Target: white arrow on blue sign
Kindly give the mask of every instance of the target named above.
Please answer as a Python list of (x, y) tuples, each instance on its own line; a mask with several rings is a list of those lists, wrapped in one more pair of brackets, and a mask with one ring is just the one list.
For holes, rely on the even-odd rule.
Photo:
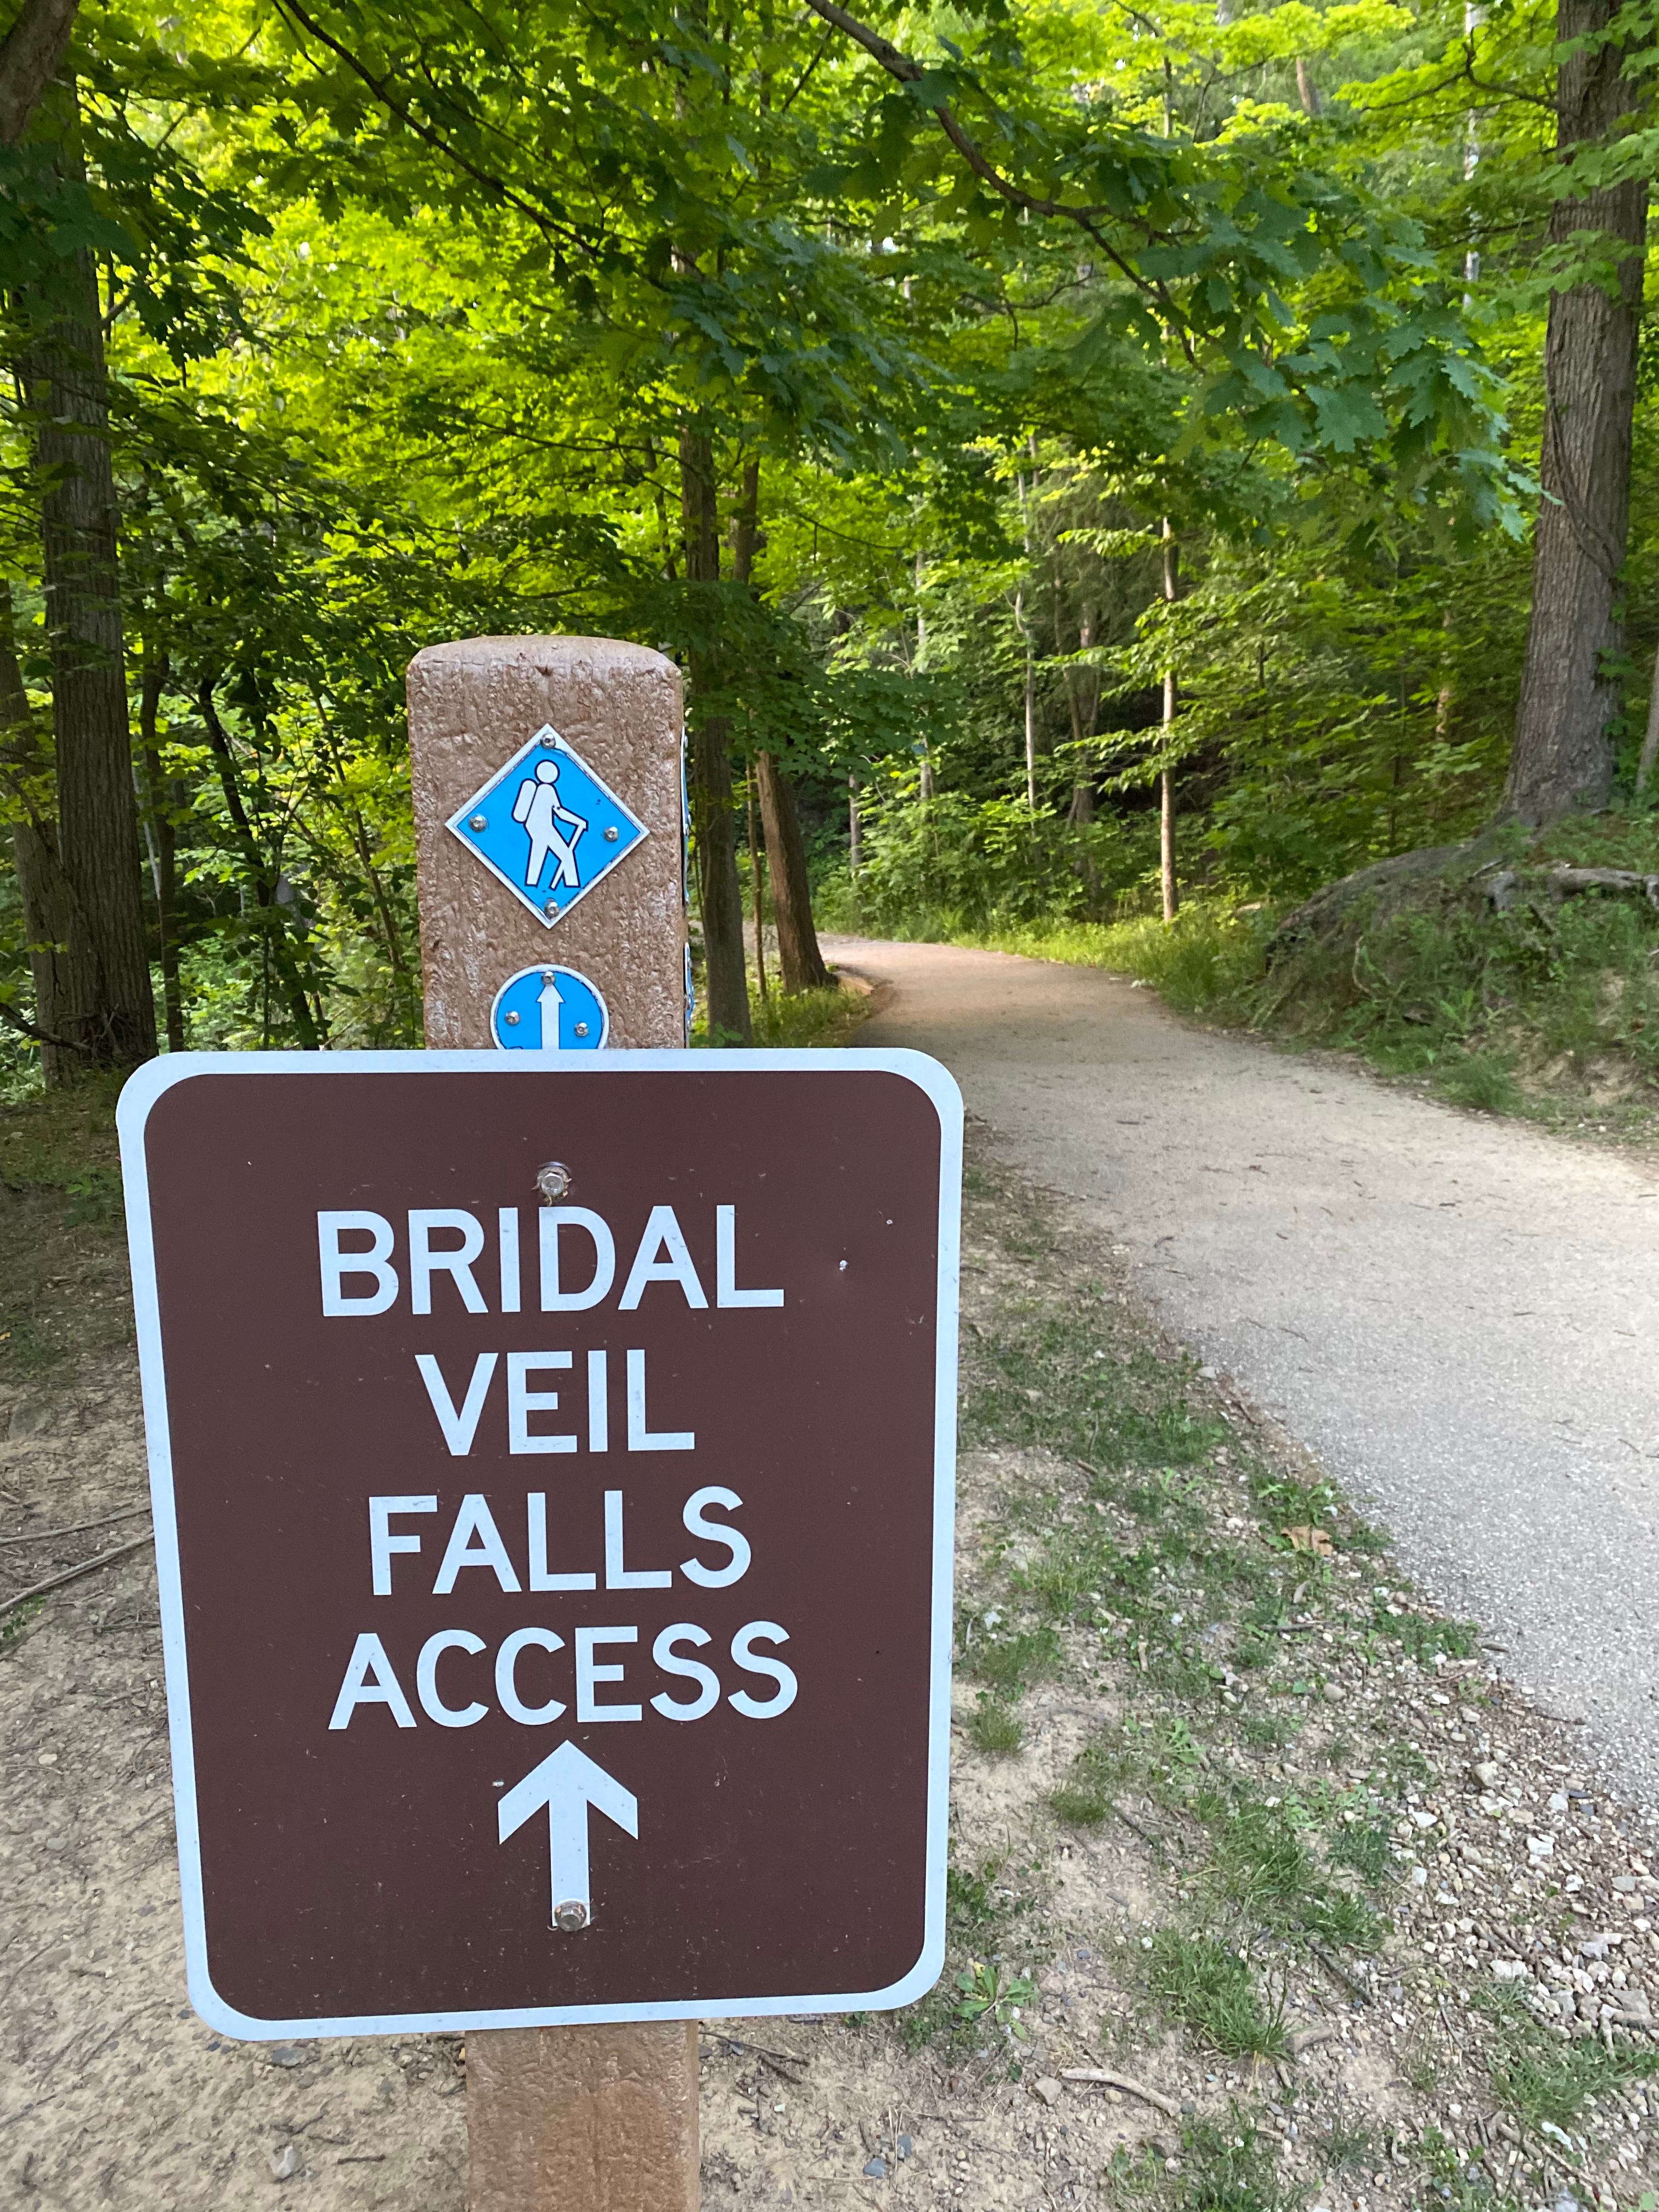
[(550, 726), (544, 726), (449, 819), (447, 826), (520, 902), (550, 927), (648, 834), (645, 825), (599, 775)]
[(597, 987), (576, 971), (562, 966), (538, 965), (519, 971), (502, 984), (491, 1006), (490, 1026), (495, 1044), (505, 1049), (544, 1050), (597, 1050), (604, 1047), (608, 1035), (608, 1009)]

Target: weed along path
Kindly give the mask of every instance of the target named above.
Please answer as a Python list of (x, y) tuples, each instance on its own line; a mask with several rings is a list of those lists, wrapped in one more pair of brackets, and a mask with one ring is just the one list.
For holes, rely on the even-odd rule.
[(890, 991), (860, 1040), (920, 1048), (945, 1061), (1012, 1164), (1078, 1203), (1081, 1225), (1108, 1231), (1165, 1321), (1376, 1510), (1439, 1602), (1477, 1619), (1498, 1640), (1513, 1677), (1563, 1718), (1584, 1721), (1599, 1757), (1640, 1805), (1659, 1806), (1659, 1175), (1646, 1163), (1433, 1104), (1346, 1069), (1183, 1023), (1148, 992), (1100, 972), (953, 947), (830, 939), (830, 957)]

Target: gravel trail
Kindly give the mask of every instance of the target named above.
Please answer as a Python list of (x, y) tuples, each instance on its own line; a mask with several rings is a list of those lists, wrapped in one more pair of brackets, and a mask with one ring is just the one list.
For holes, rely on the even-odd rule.
[(957, 948), (826, 939), (841, 967), (890, 988), (859, 1041), (923, 1048), (946, 1063), (1013, 1164), (1074, 1200), (1091, 1227), (1109, 1227), (1167, 1322), (1326, 1463), (1399, 1536), (1406, 1561), (1442, 1605), (1481, 1620), (1521, 1686), (1560, 1717), (1583, 1723), (1584, 1753), (1651, 1814), (1659, 1796), (1659, 1170), (1647, 1159), (1568, 1144), (1523, 1126), (1456, 1112), (1335, 1065), (1182, 1021), (1147, 991), (1101, 972)]

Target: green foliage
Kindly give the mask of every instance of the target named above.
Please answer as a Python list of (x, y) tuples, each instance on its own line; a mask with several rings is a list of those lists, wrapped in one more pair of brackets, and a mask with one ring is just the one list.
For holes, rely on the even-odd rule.
[(1000, 1965), (975, 1960), (955, 1975), (955, 1987), (959, 1993), (954, 2008), (957, 2019), (971, 2028), (996, 2029), (1018, 2042), (1030, 2039), (1021, 2015), (1035, 1992), (1035, 1984), (1029, 1976), (1010, 1971)]
[[(895, 76), (832, 25), (760, 8), (364, 5), (317, 0), (306, 21), (240, 4), (158, 14), (127, 1), (79, 19), (68, 85), (1, 163), (0, 568), (15, 611), (0, 812), (52, 816), (51, 679), (27, 363), (84, 247), (101, 285), (150, 949), (189, 1044), (417, 1043), (420, 981), (402, 678), (421, 646), (469, 634), (590, 630), (659, 643), (687, 671), (692, 723), (725, 728), (739, 769), (767, 749), (797, 784), (826, 918), (868, 930), (970, 938), (1132, 969), (1188, 1005), (1278, 1021), (1415, 1069), (1472, 1109), (1508, 1111), (1551, 1054), (1583, 1069), (1608, 1051), (1649, 1078), (1655, 1026), (1641, 917), (1564, 911), (1553, 938), (1518, 919), (1494, 934), (1444, 914), (1374, 928), (1358, 965), (1263, 972), (1267, 913), (1357, 864), (1468, 834), (1492, 811), (1518, 683), (1543, 311), (1588, 248), (1535, 246), (1560, 177), (1536, 126), (1554, 61), (1534, 9), (1492, 11), (1471, 30), (1451, 0), (1114, 17), (1048, 1), (888, 24), (915, 58)], [(1646, 354), (1621, 727), (1630, 750), (1659, 606)], [(1158, 883), (1157, 785), (1174, 778), (1187, 908), (1173, 930), (1145, 919)], [(0, 1002), (28, 1018), (27, 930), (11, 877), (0, 883)], [(811, 1009), (770, 1000), (760, 1027), (771, 1042), (827, 1033)], [(1481, 70), (1480, 161), (1465, 174), (1466, 68)], [(8, 1030), (0, 1084), (30, 1087), (34, 1048)], [(1639, 166), (1639, 133), (1597, 158)]]

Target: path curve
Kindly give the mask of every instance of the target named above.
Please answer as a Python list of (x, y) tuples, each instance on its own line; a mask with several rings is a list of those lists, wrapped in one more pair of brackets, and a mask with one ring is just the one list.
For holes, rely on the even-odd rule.
[(949, 946), (825, 939), (837, 964), (891, 988), (860, 1042), (916, 1047), (945, 1062), (1011, 1161), (1112, 1230), (1169, 1324), (1324, 1461), (1399, 1536), (1404, 1559), (1442, 1605), (1483, 1621), (1521, 1685), (1560, 1717), (1583, 1719), (1602, 1765), (1641, 1807), (1659, 1805), (1659, 1175), (1645, 1159), (1566, 1144), (1525, 1126), (1457, 1112), (1341, 1067), (1182, 1021), (1148, 991), (1103, 972)]

